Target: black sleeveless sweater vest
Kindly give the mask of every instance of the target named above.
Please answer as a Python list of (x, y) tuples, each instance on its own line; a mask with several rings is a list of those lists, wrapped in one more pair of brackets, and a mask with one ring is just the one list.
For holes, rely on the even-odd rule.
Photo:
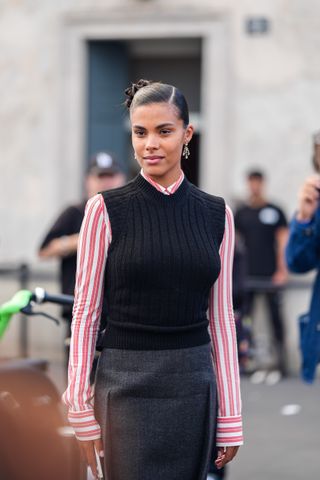
[(110, 220), (112, 233), (112, 240), (108, 253), (105, 274), (104, 302), (107, 310), (107, 325), (102, 341), (102, 347), (109, 348), (148, 350), (184, 348), (209, 343), (207, 311), (210, 290), (220, 272), (219, 248), (224, 234), (225, 206), (223, 199), (204, 193), (185, 179), (174, 194), (166, 195), (156, 189), (140, 175), (123, 187), (102, 193)]

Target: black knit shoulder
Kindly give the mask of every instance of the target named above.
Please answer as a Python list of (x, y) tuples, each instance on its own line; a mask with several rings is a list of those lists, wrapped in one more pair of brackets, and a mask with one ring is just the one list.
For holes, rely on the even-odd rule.
[(125, 185), (114, 189), (101, 192), (108, 214), (111, 223), (112, 233), (112, 240), (111, 247), (113, 248), (116, 240), (121, 235), (122, 227), (126, 219), (128, 211), (128, 207), (132, 198), (134, 195), (134, 181), (132, 180)]
[(104, 199), (107, 200), (111, 200), (115, 199), (120, 201), (125, 197), (131, 194), (132, 194), (133, 190), (134, 180), (132, 180), (123, 186), (113, 189), (100, 192)]
[(226, 206), (225, 201), (222, 197), (213, 195), (203, 191), (194, 185), (190, 183), (190, 194), (201, 203), (205, 206), (206, 209), (212, 213), (212, 220), (214, 224), (215, 230), (217, 233), (217, 241), (219, 247), (223, 238), (225, 227), (225, 214)]

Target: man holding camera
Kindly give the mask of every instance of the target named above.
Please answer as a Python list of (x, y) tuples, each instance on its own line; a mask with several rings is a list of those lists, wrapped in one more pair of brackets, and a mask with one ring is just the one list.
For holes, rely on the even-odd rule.
[(313, 135), (313, 165), (316, 172), (315, 174), (306, 179), (299, 192), (298, 199), (298, 207), (294, 218), (291, 223), (289, 241), (286, 250), (286, 256), (289, 269), (294, 272), (299, 273), (304, 273), (316, 269), (317, 275), (313, 286), (313, 290), (309, 313), (300, 317), (300, 345), (302, 352), (302, 377), (307, 383), (312, 383), (315, 377), (317, 366), (320, 361), (320, 318), (319, 314), (320, 310), (320, 202), (320, 130)]

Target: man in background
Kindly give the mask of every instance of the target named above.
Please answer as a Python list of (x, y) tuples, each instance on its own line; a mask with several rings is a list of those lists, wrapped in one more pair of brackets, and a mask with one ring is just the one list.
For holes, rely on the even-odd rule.
[[(245, 314), (251, 317), (256, 293), (262, 294), (266, 298), (269, 315), (274, 336), (277, 359), (276, 370), (269, 372), (269, 381), (276, 383), (285, 373), (285, 337), (284, 326), (281, 309), (281, 288), (287, 281), (287, 271), (284, 254), (288, 233), (286, 217), (281, 209), (276, 205), (268, 201), (265, 194), (265, 178), (263, 172), (257, 170), (248, 172), (247, 178), (248, 198), (244, 205), (238, 208), (235, 214), (235, 224), (237, 232), (243, 239), (246, 251), (248, 279), (261, 284), (259, 289), (252, 288), (247, 291), (246, 299)], [(260, 287), (265, 284), (265, 288)], [(267, 371), (264, 379), (266, 379)]]
[(289, 239), (286, 251), (286, 255), (288, 266), (292, 272), (303, 274), (312, 271), (316, 271), (308, 312), (299, 317), (299, 343), (302, 357), (301, 374), (304, 381), (312, 384), (317, 377), (317, 369), (320, 362), (320, 319), (319, 315), (320, 309), (320, 130), (313, 134), (313, 150), (312, 161), (315, 172), (314, 174), (305, 179), (299, 190), (298, 196), (297, 209), (290, 225), (290, 232)]
[[(85, 180), (85, 186), (86, 198), (78, 204), (69, 206), (60, 214), (47, 233), (39, 249), (38, 254), (41, 259), (56, 258), (60, 259), (60, 274), (61, 292), (70, 295), (74, 294), (76, 268), (78, 236), (84, 215), (86, 201), (100, 191), (112, 189), (124, 185), (126, 181), (126, 177), (123, 169), (113, 156), (107, 152), (100, 152), (91, 157)], [(67, 306), (63, 308), (63, 318), (67, 320), (69, 330), (72, 318), (72, 307)]]

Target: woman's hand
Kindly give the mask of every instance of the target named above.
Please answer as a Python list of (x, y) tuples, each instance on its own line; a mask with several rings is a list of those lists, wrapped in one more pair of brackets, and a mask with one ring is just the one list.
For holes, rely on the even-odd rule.
[(222, 468), (235, 457), (239, 449), (239, 446), (229, 446), (227, 447), (218, 447), (218, 455), (216, 461), (215, 459), (215, 464), (218, 469)]
[(315, 175), (308, 178), (300, 189), (298, 197), (298, 209), (296, 217), (298, 221), (305, 222), (311, 220), (319, 204), (320, 192), (320, 177)]
[(101, 459), (102, 463), (103, 463), (104, 452), (101, 438), (97, 440), (87, 441), (79, 441), (80, 449), (82, 458), (91, 469), (93, 476), (97, 479), (102, 478), (98, 476), (97, 463), (95, 452), (95, 448), (98, 455)]

